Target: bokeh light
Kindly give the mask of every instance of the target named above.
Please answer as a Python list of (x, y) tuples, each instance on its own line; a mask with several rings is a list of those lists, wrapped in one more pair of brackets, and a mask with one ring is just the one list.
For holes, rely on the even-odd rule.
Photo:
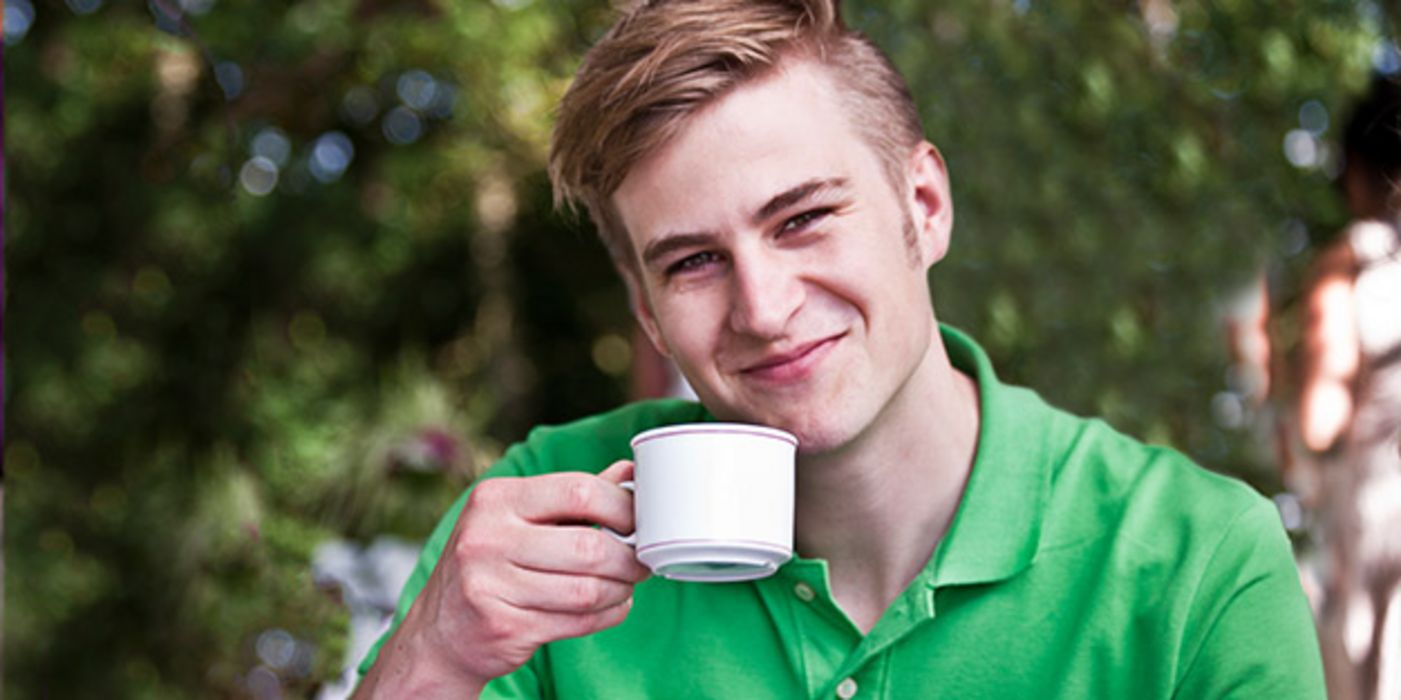
[(421, 138), (423, 130), (422, 120), (413, 110), (401, 105), (390, 110), (385, 116), (382, 123), (382, 132), (391, 143), (398, 145), (405, 145), (413, 143)]
[(1322, 136), (1330, 126), (1330, 120), (1327, 108), (1319, 100), (1309, 100), (1300, 107), (1298, 115), (1300, 126), (1314, 136)]
[(76, 14), (81, 15), (91, 14), (101, 8), (104, 0), (65, 0), (66, 5)]
[(250, 144), (250, 154), (254, 156), (260, 156), (272, 162), (279, 168), (285, 166), (290, 156), (292, 145), (285, 133), (277, 127), (267, 127), (258, 132)]
[(436, 93), (433, 101), (426, 111), (428, 115), (437, 119), (447, 119), (451, 117), (454, 110), (456, 99), (456, 91), (451, 85), (440, 81), (437, 85)]
[(7, 46), (17, 44), (26, 36), (32, 25), (35, 18), (35, 11), (29, 0), (10, 0), (4, 4), (3, 13), (3, 32), (4, 40)]
[(177, 36), (183, 36), (185, 32), (182, 26), (182, 20), (178, 14), (174, 14), (166, 4), (157, 0), (148, 0), (147, 7), (158, 29)]
[(1288, 132), (1284, 138), (1283, 149), (1286, 159), (1294, 166), (1301, 169), (1308, 169), (1316, 167), (1321, 163), (1322, 150), (1315, 136), (1306, 129), (1295, 129)]
[(1384, 75), (1393, 76), (1401, 71), (1401, 53), (1396, 44), (1390, 41), (1380, 41), (1372, 53), (1372, 66), (1378, 72)]
[(308, 167), (314, 178), (323, 183), (329, 183), (339, 179), (345, 172), (354, 158), (354, 145), (347, 135), (339, 131), (331, 131), (320, 136), (315, 143), (308, 161)]
[(407, 71), (400, 76), (396, 84), (396, 92), (401, 101), (406, 105), (420, 112), (428, 110), (434, 103), (438, 90), (438, 81), (425, 71), (416, 69)]
[(1300, 219), (1296, 217), (1291, 217), (1284, 222), (1281, 231), (1280, 253), (1286, 257), (1293, 257), (1299, 255), (1308, 249), (1310, 241), (1308, 226)]
[(296, 639), (288, 631), (281, 629), (273, 629), (263, 632), (258, 638), (255, 645), (257, 655), (268, 667), (278, 670), (291, 668), (296, 659), (299, 645)]
[(348, 90), (342, 99), (340, 110), (343, 117), (353, 125), (362, 127), (371, 124), (379, 112), (379, 104), (375, 92), (367, 86), (357, 86)]
[(263, 156), (255, 156), (244, 163), (240, 170), (239, 181), (240, 185), (249, 193), (256, 196), (264, 196), (272, 192), (276, 187), (278, 182), (280, 169), (271, 159)]
[(226, 99), (231, 100), (235, 99), (242, 94), (244, 87), (244, 74), (240, 65), (232, 61), (221, 61), (215, 65), (214, 72), (216, 80), (224, 94)]
[(283, 696), (282, 684), (276, 673), (265, 666), (260, 665), (251, 670), (245, 682), (248, 694), (257, 700), (280, 700)]
[(248, 146), (248, 153), (266, 158), (280, 168), (287, 164), (287, 158), (291, 158), (291, 141), (283, 131), (275, 126), (269, 126), (259, 132)]
[(608, 333), (596, 339), (592, 347), (591, 356), (594, 363), (600, 370), (610, 375), (617, 376), (625, 375), (630, 367), (633, 359), (631, 346), (627, 339), (616, 333)]
[(1238, 429), (1243, 425), (1245, 416), (1243, 403), (1239, 395), (1229, 391), (1218, 392), (1211, 400), (1211, 406), (1212, 414), (1217, 424), (1226, 429)]

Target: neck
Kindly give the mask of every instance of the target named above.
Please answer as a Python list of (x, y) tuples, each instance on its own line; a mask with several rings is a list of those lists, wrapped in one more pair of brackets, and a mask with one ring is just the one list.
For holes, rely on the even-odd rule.
[(953, 519), (969, 475), (976, 450), (980, 416), (976, 382), (951, 366), (936, 325), (927, 352), (907, 383), (866, 432), (836, 452), (800, 457), (796, 519), (798, 551), (804, 556), (827, 559), (837, 601), (862, 631), (868, 631), (888, 606), (926, 564)]

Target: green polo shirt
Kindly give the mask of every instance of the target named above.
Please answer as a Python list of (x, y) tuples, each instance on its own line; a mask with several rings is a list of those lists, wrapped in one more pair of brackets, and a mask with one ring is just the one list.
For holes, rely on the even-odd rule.
[[(1097, 420), (1085, 420), (1050, 407), (1031, 391), (999, 383), (985, 354), (967, 336), (945, 327), (943, 337), (955, 367), (977, 379), (983, 413), (976, 459), (956, 517), (930, 561), (865, 636), (833, 601), (825, 560), (796, 558), (767, 580), (725, 584), (679, 583), (655, 577), (637, 586), (633, 611), (622, 625), (592, 635), (547, 644), (520, 670), (492, 682), (483, 697), (502, 698), (1158, 698), (1322, 698), (1325, 694), (1314, 626), (1274, 507), (1244, 484), (1201, 469), (1176, 452), (1135, 442)], [(541, 428), (507, 452), (486, 476), (531, 475), (560, 470), (600, 470), (619, 458), (630, 458), (629, 438), (641, 429), (710, 417), (693, 402), (643, 402), (561, 427)], [(396, 627), (429, 577), (465, 501), (465, 493), (432, 534), (402, 596), (394, 622)], [(366, 672), (391, 628), (362, 663)]]

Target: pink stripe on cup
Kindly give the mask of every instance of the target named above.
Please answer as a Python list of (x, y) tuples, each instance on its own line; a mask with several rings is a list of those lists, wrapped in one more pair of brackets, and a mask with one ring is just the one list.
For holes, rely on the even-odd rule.
[(782, 554), (789, 554), (790, 550), (782, 545), (764, 541), (760, 541), (740, 539), (673, 539), (653, 543), (637, 548), (637, 553), (640, 554), (662, 546), (685, 545), (730, 546), (739, 546), (759, 548)]
[(640, 444), (655, 439), (680, 435), (703, 434), (740, 434), (784, 441), (797, 448), (798, 444), (796, 437), (785, 431), (764, 426), (728, 423), (716, 423), (714, 424), (685, 424), (659, 427), (647, 430), (632, 439), (631, 445), (634, 449)]

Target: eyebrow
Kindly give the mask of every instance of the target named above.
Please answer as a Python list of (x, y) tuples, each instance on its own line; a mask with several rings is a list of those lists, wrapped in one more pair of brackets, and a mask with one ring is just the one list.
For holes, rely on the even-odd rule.
[(709, 233), (684, 233), (664, 236), (647, 245), (642, 256), (644, 265), (649, 266), (676, 250), (694, 246), (698, 247), (703, 246), (713, 241), (715, 236)]
[(751, 223), (758, 225), (775, 214), (825, 191), (845, 189), (848, 183), (845, 178), (835, 177), (833, 178), (817, 178), (804, 182), (773, 197), (755, 212), (751, 219)]
[[(751, 224), (756, 225), (784, 210), (829, 190), (842, 190), (848, 186), (847, 179), (839, 177), (831, 178), (816, 178), (802, 183), (780, 193), (771, 198), (750, 217)], [(643, 264), (648, 265), (678, 249), (709, 244), (714, 238), (713, 234), (706, 232), (692, 232), (664, 236), (647, 245), (642, 255)]]

